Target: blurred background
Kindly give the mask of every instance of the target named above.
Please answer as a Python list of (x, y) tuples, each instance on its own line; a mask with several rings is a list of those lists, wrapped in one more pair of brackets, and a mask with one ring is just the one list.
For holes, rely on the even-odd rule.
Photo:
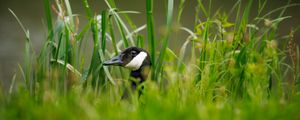
[[(36, 53), (39, 53), (41, 47), (46, 39), (47, 31), (45, 23), (44, 13), (43, 0), (1, 0), (0, 3), (0, 81), (5, 89), (9, 85), (10, 81), (15, 73), (19, 70), (17, 65), (23, 63), (23, 59), (25, 36), (19, 25), (13, 16), (9, 11), (8, 8), (12, 9), (27, 29), (29, 30), (33, 48)], [(142, 13), (138, 14), (131, 14), (129, 15), (133, 20), (137, 26), (143, 26), (146, 22), (146, 16), (145, 12), (146, 0), (114, 0), (120, 10), (138, 11)], [(281, 23), (279, 31), (280, 34), (285, 35), (289, 33), (292, 28), (296, 28), (300, 23), (300, 6), (295, 6), (287, 9), (285, 16), (293, 16)], [(166, 0), (154, 0), (154, 16), (155, 30), (157, 34), (156, 38), (159, 39), (160, 32), (164, 27), (165, 21)], [(195, 11), (197, 4), (196, 0), (186, 0), (185, 8), (182, 14), (181, 25), (193, 30), (194, 28)], [(227, 13), (232, 7), (235, 4), (236, 0), (213, 0), (212, 8), (214, 12), (219, 9), (222, 13)], [(74, 14), (79, 14), (80, 22), (81, 26), (86, 24), (85, 13), (81, 0), (70, 0)], [(107, 8), (104, 0), (88, 0), (95, 14)], [(285, 5), (286, 5), (288, 0), (269, 0), (264, 13)], [(171, 43), (171, 48), (176, 50), (188, 35), (180, 32), (175, 34), (178, 36), (177, 41)], [(300, 40), (300, 32), (296, 31), (294, 38), (299, 46)], [(178, 4), (180, 0), (175, 0), (175, 13), (177, 10)], [(300, 0), (292, 0), (292, 3), (300, 3)], [(207, 4), (208, 0), (204, 0), (204, 4)], [(254, 3), (254, 9), (257, 4), (258, 3)], [(204, 17), (202, 14), (200, 17)], [(55, 16), (54, 12), (52, 15)], [(231, 22), (235, 21), (229, 20)], [(141, 33), (145, 33), (145, 31)]]

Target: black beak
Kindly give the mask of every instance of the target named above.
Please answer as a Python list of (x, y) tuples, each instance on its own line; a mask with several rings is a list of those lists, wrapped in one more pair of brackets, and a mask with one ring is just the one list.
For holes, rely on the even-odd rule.
[(119, 66), (123, 64), (121, 57), (121, 55), (119, 55), (112, 58), (112, 59), (104, 62), (103, 65), (114, 65)]

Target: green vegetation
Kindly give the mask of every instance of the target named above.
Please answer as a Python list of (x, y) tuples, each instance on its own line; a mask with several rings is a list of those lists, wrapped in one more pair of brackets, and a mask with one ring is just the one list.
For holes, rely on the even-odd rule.
[[(195, 29), (189, 29), (182, 26), (174, 26), (173, 22), (180, 25), (181, 15), (185, 5), (185, 0), (180, 0), (179, 6), (174, 5), (174, 0), (166, 0), (166, 29), (161, 39), (154, 34), (153, 0), (146, 0), (145, 9), (147, 18), (144, 26), (136, 26), (128, 14), (140, 13), (135, 11), (122, 11), (118, 10), (114, 0), (105, 0), (108, 9), (97, 13), (90, 8), (87, 0), (82, 0), (82, 4), (85, 8), (86, 14), (87, 23), (80, 23), (83, 27), (79, 29), (79, 22), (78, 15), (73, 13), (69, 0), (58, 0), (51, 4), (49, 0), (44, 0), (47, 30), (44, 46), (40, 52), (33, 51), (29, 32), (14, 13), (10, 10), (21, 26), (26, 36), (24, 59), (24, 64), (20, 69), (20, 74), (16, 74), (12, 80), (11, 88), (8, 92), (0, 91), (0, 119), (7, 119), (137, 119), (267, 119), (299, 119), (300, 97), (299, 47), (295, 43), (293, 36), (296, 29), (292, 29), (289, 35), (283, 36), (278, 35), (279, 24), (291, 16), (285, 16), (285, 10), (289, 7), (299, 6), (299, 4), (289, 4), (268, 12), (263, 12), (268, 2), (267, 0), (260, 0), (254, 5), (251, 0), (247, 2), (238, 0), (230, 12), (212, 12), (213, 2), (208, 0), (208, 6), (203, 4), (203, 0), (198, 0), (195, 18)], [(122, 91), (128, 78), (129, 71), (123, 68), (102, 66), (102, 62), (112, 57), (128, 46), (137, 46), (146, 48), (150, 53), (153, 65), (151, 75), (145, 84), (144, 95), (139, 98), (133, 95), (131, 100), (121, 100)], [(168, 46), (171, 41), (170, 36), (175, 30), (183, 30), (190, 34), (180, 49), (172, 50)], [(139, 32), (143, 30), (148, 31), (146, 36)], [(255, 18), (250, 18), (250, 14), (256, 14)], [(17, 76), (22, 76), (22, 80), (17, 80)], [(178, 12), (174, 11), (175, 7), (179, 8)], [(87, 53), (91, 53), (90, 57)]]

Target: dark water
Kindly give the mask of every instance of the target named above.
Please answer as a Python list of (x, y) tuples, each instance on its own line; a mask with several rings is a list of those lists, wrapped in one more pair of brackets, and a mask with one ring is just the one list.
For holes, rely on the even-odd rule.
[[(12, 9), (18, 16), (23, 23), (30, 32), (32, 43), (34, 50), (38, 52), (42, 44), (45, 40), (46, 33), (46, 29), (44, 21), (43, 0), (1, 0), (0, 3), (0, 73), (0, 79), (6, 89), (14, 73), (19, 72), (17, 65), (18, 63), (22, 64), (22, 59), (24, 51), (24, 44), (25, 38), (21, 28), (11, 14), (9, 13), (8, 8)], [(124, 10), (129, 10), (138, 11), (142, 14), (134, 15), (130, 15), (138, 26), (140, 26), (146, 23), (145, 8), (145, 0), (115, 0), (119, 9)], [(298, 25), (300, 25), (300, 6), (287, 9), (287, 15), (291, 16), (293, 17), (283, 22), (281, 25), (280, 34), (287, 34), (291, 28), (294, 28)], [(154, 8), (155, 30), (158, 33), (165, 23), (165, 18), (166, 0), (154, 0)], [(197, 4), (196, 0), (187, 0), (183, 13), (182, 18), (182, 26), (193, 29), (194, 24), (195, 8)], [(213, 7), (212, 5), (213, 12), (220, 8), (226, 12), (232, 7), (236, 0), (213, 0)], [(81, 14), (80, 19), (83, 19), (81, 22), (84, 24), (84, 10), (81, 0), (70, 0), (74, 14)], [(103, 0), (88, 0), (95, 13), (98, 13), (102, 10), (107, 8)], [(270, 0), (269, 4), (267, 5), (267, 9), (270, 10), (286, 4), (287, 0)], [(179, 47), (185, 38), (187, 34), (183, 33), (176, 33), (178, 38), (177, 41), (172, 41), (171, 48), (175, 49)], [(295, 38), (299, 45), (300, 34), (299, 32), (296, 32)], [(179, 6), (178, 5), (179, 0), (175, 0), (175, 6)], [(293, 2), (300, 3), (300, 0), (293, 0)], [(176, 7), (174, 11), (177, 11)]]

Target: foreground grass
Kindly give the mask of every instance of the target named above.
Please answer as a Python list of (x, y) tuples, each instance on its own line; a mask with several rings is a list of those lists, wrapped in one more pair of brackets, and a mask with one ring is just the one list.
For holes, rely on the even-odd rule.
[[(193, 88), (184, 85), (184, 87), (175, 85), (170, 87), (171, 90), (166, 93), (160, 92), (158, 88), (151, 88), (151, 85), (147, 85), (147, 92), (143, 98), (142, 97), (143, 102), (131, 103), (127, 101), (122, 101), (111, 99), (108, 94), (101, 95), (102, 97), (96, 97), (92, 94), (70, 93), (66, 96), (57, 96), (57, 93), (46, 92), (42, 101), (35, 101), (30, 95), (25, 92), (18, 94), (12, 95), (8, 101), (2, 101), (1, 106), (2, 107), (0, 116), (5, 119), (14, 119), (18, 118), (27, 119), (150, 119), (226, 119), (299, 119), (299, 113), (298, 109), (300, 104), (299, 101), (300, 100), (299, 96), (295, 97), (291, 100), (277, 99), (272, 98), (260, 103), (256, 103), (250, 100), (242, 99), (234, 102), (229, 100), (211, 101), (204, 101), (203, 99), (199, 98), (200, 94), (196, 92), (197, 88)], [(180, 91), (179, 88), (185, 89)]]
[[(190, 30), (184, 27), (177, 28), (173, 26), (173, 16), (177, 13), (176, 23), (180, 24), (181, 12), (184, 8), (185, 0), (180, 1), (178, 13), (174, 11), (174, 0), (167, 0), (166, 30), (162, 38), (155, 38), (154, 29), (153, 7), (152, 0), (146, 0), (147, 21), (146, 26), (137, 27), (128, 15), (137, 11), (119, 11), (113, 0), (105, 0), (108, 8), (95, 16), (90, 8), (87, 0), (81, 2), (85, 6), (87, 23), (79, 31), (77, 14), (73, 14), (68, 0), (51, 3), (47, 0), (44, 0), (48, 35), (42, 51), (37, 55), (32, 51), (29, 33), (15, 14), (11, 11), (21, 26), (26, 36), (24, 66), (19, 68), (22, 76), (22, 84), (15, 84), (16, 76), (12, 80), (11, 90), (7, 92), (0, 91), (0, 118), (9, 119), (300, 119), (298, 108), (300, 107), (299, 76), (299, 47), (295, 45), (293, 29), (287, 36), (278, 36), (278, 25), (290, 16), (284, 16), (286, 8), (296, 6), (298, 4), (288, 4), (279, 8), (263, 14), (268, 1), (258, 1), (255, 19), (251, 19), (249, 14), (254, 11), (252, 1), (245, 3), (241, 1), (236, 2), (230, 13), (211, 13), (212, 1), (208, 1), (210, 5), (206, 8), (202, 1), (198, 1), (195, 23), (195, 30)], [(145, 84), (144, 95), (139, 99), (134, 94), (130, 100), (119, 100), (128, 78), (128, 71), (122, 68), (114, 67), (108, 68), (101, 65), (103, 61), (119, 53), (121, 49), (131, 46), (145, 47), (147, 43), (153, 64), (151, 77)], [(168, 46), (173, 29), (183, 30), (190, 34), (180, 49), (172, 51)], [(147, 30), (147, 38), (139, 34), (140, 30)], [(93, 39), (91, 48), (88, 43), (90, 32)], [(53, 21), (52, 14), (57, 15), (57, 20)], [(235, 13), (235, 20), (228, 19)], [(86, 56), (86, 52), (91, 52), (93, 56)], [(50, 9), (51, 4), (56, 5)]]

